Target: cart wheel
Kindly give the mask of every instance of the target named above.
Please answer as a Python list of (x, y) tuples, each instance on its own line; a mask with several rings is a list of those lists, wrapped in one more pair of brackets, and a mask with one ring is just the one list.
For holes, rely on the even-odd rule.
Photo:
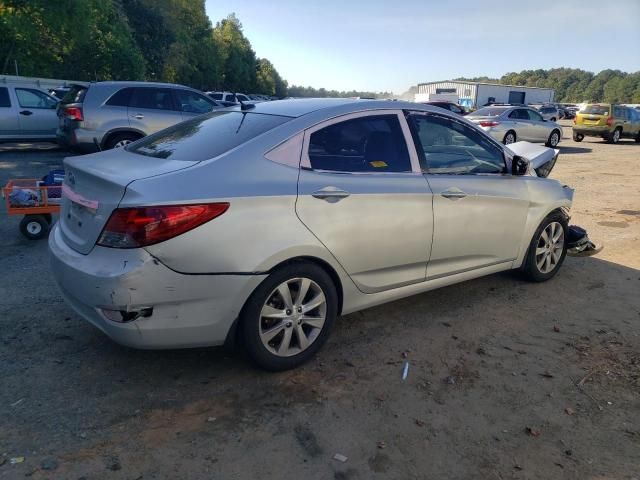
[(20, 221), (20, 231), (27, 239), (34, 240), (45, 238), (49, 230), (50, 226), (46, 218), (42, 215), (27, 215)]

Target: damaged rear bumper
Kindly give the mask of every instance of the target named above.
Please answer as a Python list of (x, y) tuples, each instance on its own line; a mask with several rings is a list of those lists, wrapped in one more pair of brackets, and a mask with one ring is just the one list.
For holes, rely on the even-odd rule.
[(177, 348), (220, 345), (224, 343), (229, 330), (249, 295), (266, 276), (222, 274), (191, 275), (175, 272), (164, 265), (143, 249), (113, 249), (96, 246), (88, 255), (80, 254), (66, 245), (56, 225), (49, 236), (50, 259), (54, 276), (66, 301), (75, 311), (118, 343), (135, 348)]

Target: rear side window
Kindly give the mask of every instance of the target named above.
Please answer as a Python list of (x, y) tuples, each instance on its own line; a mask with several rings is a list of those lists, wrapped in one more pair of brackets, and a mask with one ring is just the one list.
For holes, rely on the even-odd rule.
[(215, 100), (223, 100), (223, 94), (221, 93), (210, 93), (209, 96)]
[(128, 107), (130, 103), (131, 96), (134, 88), (123, 88), (117, 92), (113, 95), (111, 97), (106, 103), (106, 105), (115, 106), (119, 106)]
[(312, 169), (346, 172), (411, 172), (411, 164), (404, 136), (397, 115), (364, 116), (363, 117), (332, 124), (311, 134), (309, 142), (308, 155)]
[(0, 107), (11, 107), (11, 104), (9, 96), (8, 89), (5, 87), (0, 87)]
[(623, 107), (617, 106), (615, 106), (613, 107), (614, 117), (619, 118), (625, 118), (625, 112)]
[(201, 161), (216, 157), (290, 120), (290, 117), (244, 112), (217, 111), (188, 120), (146, 137), (125, 148), (131, 152), (151, 157), (166, 159), (186, 161)]
[(131, 97), (130, 106), (136, 108), (166, 110), (175, 110), (174, 104), (172, 98), (172, 94), (171, 89), (161, 88), (150, 87), (146, 88), (134, 88)]
[(72, 85), (69, 91), (65, 94), (60, 103), (66, 104), (75, 103), (82, 103), (87, 91), (87, 87), (79, 85)]

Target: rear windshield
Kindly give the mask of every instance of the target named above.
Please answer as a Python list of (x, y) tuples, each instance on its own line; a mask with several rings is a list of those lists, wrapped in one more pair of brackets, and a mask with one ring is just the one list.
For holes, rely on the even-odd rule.
[(498, 108), (486, 107), (477, 110), (470, 115), (473, 116), (486, 116), (490, 117), (494, 116), (498, 116), (505, 112), (506, 108)]
[(157, 158), (186, 161), (200, 161), (216, 157), (267, 131), (272, 129), (288, 121), (291, 117), (262, 114), (249, 112), (227, 111), (219, 111), (208, 114), (202, 115), (178, 124), (144, 138), (128, 147), (128, 151), (138, 154)]
[(578, 113), (581, 113), (599, 115), (609, 115), (610, 107), (609, 105), (587, 105)]
[(60, 103), (64, 104), (77, 103), (82, 103), (84, 99), (87, 89), (86, 87), (79, 85), (72, 85), (69, 91), (65, 94)]

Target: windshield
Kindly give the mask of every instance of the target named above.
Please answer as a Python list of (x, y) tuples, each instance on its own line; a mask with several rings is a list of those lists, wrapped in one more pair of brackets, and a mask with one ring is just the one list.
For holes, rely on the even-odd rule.
[(505, 112), (505, 108), (486, 107), (478, 110), (470, 114), (470, 116), (487, 116), (489, 117), (498, 116)]
[(185, 161), (200, 161), (213, 158), (234, 148), (249, 140), (290, 120), (290, 117), (233, 111), (218, 111), (188, 120), (146, 137), (125, 148), (130, 152), (151, 157)]
[(599, 115), (609, 115), (610, 107), (609, 105), (587, 105), (578, 113), (581, 113)]
[(60, 103), (64, 104), (77, 103), (82, 103), (85, 95), (87, 91), (87, 87), (80, 85), (72, 85), (70, 89), (64, 95)]

